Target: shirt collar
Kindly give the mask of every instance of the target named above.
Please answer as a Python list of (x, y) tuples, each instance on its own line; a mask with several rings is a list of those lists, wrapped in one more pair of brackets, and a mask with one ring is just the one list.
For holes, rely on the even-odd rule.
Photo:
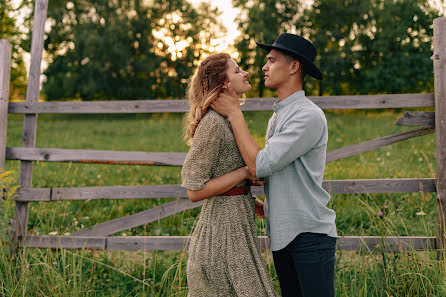
[(297, 101), (301, 101), (306, 99), (304, 90), (300, 90), (292, 94), (283, 100), (281, 101), (277, 100), (274, 104), (272, 108), (275, 111), (273, 112), (277, 112), (290, 104)]

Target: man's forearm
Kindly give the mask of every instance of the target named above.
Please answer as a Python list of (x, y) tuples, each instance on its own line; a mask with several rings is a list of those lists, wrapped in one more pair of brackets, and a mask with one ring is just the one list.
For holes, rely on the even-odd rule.
[(257, 154), (260, 149), (260, 147), (253, 137), (250, 133), (243, 116), (242, 112), (239, 110), (232, 113), (228, 116), (228, 120), (231, 124), (236, 141), (241, 154), (252, 175), (256, 176), (256, 160)]

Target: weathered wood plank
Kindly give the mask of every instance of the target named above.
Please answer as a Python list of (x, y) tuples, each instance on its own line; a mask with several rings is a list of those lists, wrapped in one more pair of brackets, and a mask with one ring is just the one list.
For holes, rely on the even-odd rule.
[(421, 250), (430, 250), (435, 248), (435, 237), (414, 237), (410, 236), (404, 237), (385, 237), (383, 238), (379, 236), (345, 236), (337, 239), (337, 249), (340, 250), (359, 251), (360, 250), (381, 250), (384, 244), (385, 251), (397, 251), (404, 250), (402, 251)]
[[(93, 163), (128, 165), (150, 165), (173, 166), (182, 166), (187, 153), (176, 153), (170, 152), (166, 153), (152, 152), (107, 151), (99, 150), (85, 150), (63, 149), (16, 147), (8, 147), (6, 150), (6, 159), (15, 160), (37, 161), (60, 162)], [(341, 148), (327, 153), (326, 163), (366, 152), (404, 140), (415, 137), (429, 134), (434, 132), (434, 128), (428, 128), (425, 127), (399, 133), (381, 138), (354, 145)]]
[[(6, 159), (15, 160), (40, 161), (59, 162), (92, 163), (130, 165), (149, 165), (172, 166), (182, 166), (187, 153), (160, 153), (138, 152), (116, 151), (86, 150), (59, 149), (39, 148), (7, 147), (6, 152)], [(423, 127), (373, 140), (354, 145), (341, 148), (327, 153), (326, 161), (327, 163), (344, 158), (356, 155), (398, 142), (404, 140), (423, 135), (429, 134), (434, 132), (434, 128), (425, 128)]]
[[(40, 90), (41, 61), (44, 42), (44, 30), (47, 13), (48, 4), (48, 0), (36, 0), (34, 12), (34, 22), (32, 34), (31, 51), (31, 58), (30, 67), (28, 75), (28, 81), (26, 97), (26, 104), (36, 104), (38, 101)], [(15, 216), (13, 229), (14, 231), (14, 237), (13, 241), (15, 246), (20, 242), (27, 232), (28, 216), (28, 203), (16, 202), (15, 207)], [(37, 115), (33, 114), (27, 114), (24, 118), (23, 147), (34, 147), (36, 135)], [(22, 161), (20, 167), (19, 185), (26, 189), (32, 187), (32, 175), (33, 163), (28, 161)]]
[(435, 107), (436, 142), (437, 182), (438, 219), (437, 224), (437, 239), (438, 247), (443, 249), (446, 248), (446, 168), (446, 18), (444, 17), (434, 19), (434, 52), (433, 56), (434, 66)]
[(430, 127), (424, 127), (416, 129), (399, 133), (393, 135), (387, 136), (369, 141), (363, 142), (359, 144), (349, 146), (328, 152), (326, 158), (326, 163), (367, 152), (404, 140), (436, 132), (435, 129)]
[[(23, 114), (34, 113), (73, 114), (134, 113), (187, 112), (189, 107), (188, 101), (183, 99), (171, 100), (131, 100), (109, 101), (77, 102), (55, 102), (29, 103), (9, 103), (9, 113), (19, 113)], [(433, 94), (384, 94), (380, 95), (363, 95), (341, 96), (328, 96), (308, 97), (322, 109), (369, 109), (392, 108), (415, 107), (427, 107), (434, 106), (434, 99)], [(243, 111), (260, 111), (271, 110), (276, 98), (248, 98), (242, 108)]]
[(157, 198), (183, 198), (187, 197), (186, 190), (178, 185), (154, 185), (152, 186), (121, 186), (99, 187), (89, 187), (67, 188), (53, 188), (51, 200), (83, 200), (106, 199), (134, 199)]
[(189, 246), (190, 236), (133, 236), (129, 237), (107, 237), (107, 250), (187, 250)]
[(51, 201), (51, 193), (52, 189), (50, 188), (31, 188), (27, 187), (29, 188), (19, 188), (17, 191), (17, 196), (14, 200), (17, 202), (34, 202), (32, 201), (39, 202), (37, 201), (43, 202), (47, 202)]
[(345, 180), (328, 180), (323, 182), (323, 188), (331, 194), (356, 194), (379, 193), (402, 193), (421, 192), (425, 193), (436, 192), (435, 179), (428, 179), (430, 178), (420, 179), (414, 178), (412, 179), (367, 179)]
[(62, 249), (60, 248), (69, 249), (95, 249), (106, 250), (106, 243), (107, 239), (104, 237), (74, 237), (76, 238), (65, 236), (25, 236), (25, 239), (23, 243), (23, 246), (31, 248), (43, 248)]
[(395, 125), (408, 126), (431, 126), (431, 127), (435, 126), (435, 113), (433, 112), (415, 111), (406, 111), (403, 116), (399, 118)]
[[(99, 187), (48, 188), (20, 188), (21, 195), (15, 199), (17, 202), (38, 201), (81, 200), (112, 199), (135, 199), (158, 198), (187, 198), (186, 190), (179, 185), (156, 185), (152, 186), (121, 186)], [(436, 192), (436, 179), (428, 178), (421, 179), (415, 178), (408, 178), (406, 179), (365, 179), (343, 180), (327, 180), (323, 182), (323, 188), (332, 194), (353, 194), (376, 193), (402, 193), (421, 192), (425, 193)], [(264, 195), (263, 186), (257, 186), (252, 188), (253, 195)], [(50, 200), (48, 200), (48, 195), (51, 195)]]
[[(8, 107), (9, 101), (9, 93), (10, 77), (11, 63), (12, 45), (5, 39), (1, 39), (0, 42), (0, 169), (4, 169), (6, 152), (7, 132)], [(1, 192), (4, 189), (0, 189)]]
[(186, 210), (199, 207), (203, 204), (204, 200), (196, 203), (191, 202), (187, 199), (181, 199), (175, 201), (169, 202), (153, 208), (131, 215), (98, 224), (92, 227), (78, 231), (72, 234), (72, 236), (107, 236), (136, 227), (153, 222)]
[(370, 95), (333, 96), (325, 97), (326, 96), (318, 97), (308, 97), (317, 105), (323, 109), (370, 109), (393, 108), (418, 107), (429, 107), (434, 106), (434, 98), (433, 94), (423, 94), (392, 94)]
[[(81, 248), (115, 250), (185, 250), (189, 248), (190, 236), (156, 236), (106, 237), (74, 237), (69, 236), (65, 237), (51, 236), (26, 236), (24, 243), (25, 247), (36, 248), (54, 248), (77, 249)], [(375, 236), (346, 236), (338, 238), (336, 249), (341, 250), (356, 251), (363, 250), (376, 251), (381, 249), (383, 242), (386, 251), (401, 251), (424, 250), (430, 250), (435, 248), (435, 237), (385, 237), (383, 238)], [(262, 250), (269, 248), (269, 239), (265, 236), (259, 236), (260, 246)]]
[(36, 148), (8, 147), (6, 150), (6, 159), (13, 160), (41, 161), (56, 162), (90, 163), (112, 164), (123, 165), (148, 165), (171, 166), (182, 166), (187, 153), (179, 153), (171, 152), (167, 153), (155, 152), (143, 152), (121, 151), (86, 150), (62, 149)]

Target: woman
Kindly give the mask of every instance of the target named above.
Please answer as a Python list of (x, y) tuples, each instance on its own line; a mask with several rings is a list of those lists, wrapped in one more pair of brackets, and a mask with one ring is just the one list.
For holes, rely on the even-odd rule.
[(259, 184), (258, 180), (251, 175), (241, 156), (228, 121), (209, 107), (210, 103), (223, 91), (230, 86), (239, 96), (252, 89), (247, 79), (248, 73), (241, 70), (228, 54), (214, 54), (205, 59), (198, 68), (188, 88), (188, 98), (190, 102), (190, 111), (187, 117), (185, 138), (191, 146), (182, 169), (182, 186), (186, 188), (190, 201), (199, 201), (205, 199), (199, 218), (190, 243), (187, 267), (187, 277), (190, 297), (219, 296), (229, 297), (234, 296), (277, 296), (274, 290), (261, 256), (259, 242), (256, 234), (255, 215), (256, 203), (258, 211), (263, 207), (262, 202), (254, 198), (249, 191), (250, 183)]

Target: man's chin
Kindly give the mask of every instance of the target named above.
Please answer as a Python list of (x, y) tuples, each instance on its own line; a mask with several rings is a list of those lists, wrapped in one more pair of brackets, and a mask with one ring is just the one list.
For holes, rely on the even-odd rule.
[(264, 84), (265, 86), (265, 87), (269, 88), (274, 89), (274, 86), (267, 81), (266, 80)]

